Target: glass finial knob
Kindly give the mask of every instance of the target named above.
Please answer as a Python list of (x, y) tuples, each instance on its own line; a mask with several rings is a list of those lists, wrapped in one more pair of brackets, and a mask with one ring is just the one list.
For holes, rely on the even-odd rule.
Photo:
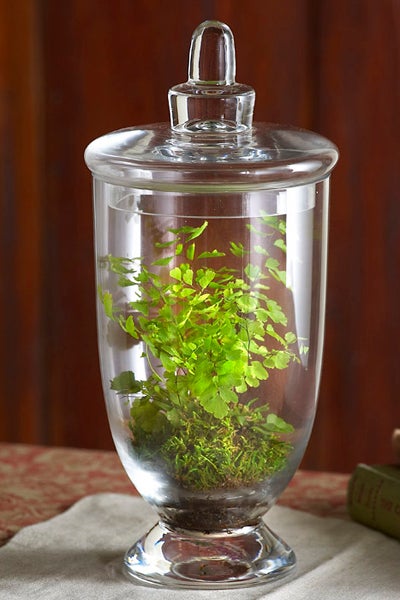
[(171, 125), (174, 130), (186, 132), (221, 133), (239, 132), (249, 129), (252, 123), (255, 93), (252, 87), (235, 82), (236, 63), (234, 41), (232, 33), (228, 26), (218, 21), (206, 21), (197, 27), (193, 34), (189, 56), (188, 81), (169, 89), (169, 100)]
[(189, 58), (188, 81), (196, 84), (231, 85), (235, 83), (236, 66), (234, 41), (232, 33), (228, 26), (217, 21), (206, 21), (199, 26), (193, 34)]

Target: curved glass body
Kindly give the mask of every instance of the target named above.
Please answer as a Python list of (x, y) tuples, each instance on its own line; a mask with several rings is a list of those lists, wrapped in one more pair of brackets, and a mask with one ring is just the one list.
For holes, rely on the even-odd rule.
[(327, 236), (328, 182), (327, 178), (319, 183), (285, 189), (241, 193), (193, 194), (148, 191), (118, 186), (96, 180), (95, 191), (98, 331), (103, 386), (113, 438), (122, 463), (139, 493), (156, 508), (165, 526), (186, 530), (223, 532), (256, 526), (290, 481), (304, 453), (314, 419), (320, 375), (323, 339)]

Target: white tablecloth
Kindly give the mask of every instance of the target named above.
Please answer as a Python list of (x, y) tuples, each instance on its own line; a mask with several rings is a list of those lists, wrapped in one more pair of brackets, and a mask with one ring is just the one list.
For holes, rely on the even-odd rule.
[(266, 516), (267, 525), (295, 549), (298, 561), (297, 574), (288, 581), (283, 580), (277, 588), (265, 585), (228, 591), (224, 590), (197, 591), (153, 589), (128, 581), (122, 574), (120, 567), (124, 553), (156, 520), (154, 512), (141, 498), (115, 494), (101, 494), (85, 498), (64, 513), (48, 521), (23, 529), (0, 550), (0, 600), (206, 600), (256, 600), (344, 600), (400, 600), (400, 542), (352, 522), (331, 518), (321, 518), (276, 505)]

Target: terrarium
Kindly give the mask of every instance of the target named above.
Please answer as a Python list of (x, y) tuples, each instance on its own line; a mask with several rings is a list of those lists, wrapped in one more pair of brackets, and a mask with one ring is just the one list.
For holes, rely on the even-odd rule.
[(325, 302), (329, 176), (338, 156), (335, 146), (320, 135), (293, 127), (253, 122), (254, 89), (235, 82), (235, 54), (232, 33), (226, 25), (210, 20), (197, 27), (191, 42), (188, 81), (169, 90), (170, 123), (127, 128), (106, 135), (89, 144), (84, 157), (94, 177), (98, 336), (103, 387), (113, 439), (124, 468), (138, 492), (157, 510), (159, 522), (127, 551), (123, 567), (128, 576), (156, 586), (203, 588), (235, 587), (273, 581), (290, 573), (297, 562), (292, 549), (267, 527), (268, 512), (296, 472), (307, 444), (314, 419), (321, 368)]

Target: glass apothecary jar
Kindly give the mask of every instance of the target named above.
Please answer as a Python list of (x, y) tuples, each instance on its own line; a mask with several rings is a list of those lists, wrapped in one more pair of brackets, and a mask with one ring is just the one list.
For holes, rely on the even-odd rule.
[(102, 380), (111, 430), (122, 464), (139, 493), (158, 511), (160, 521), (125, 553), (125, 571), (129, 576), (158, 586), (204, 588), (245, 586), (275, 579), (291, 572), (297, 559), (288, 545), (270, 531), (262, 518), (284, 490), (301, 461), (314, 421), (321, 368), (325, 303), (329, 176), (339, 156), (333, 143), (314, 133), (286, 126), (252, 123), (255, 93), (251, 87), (235, 83), (235, 53), (231, 30), (220, 22), (205, 22), (194, 31), (189, 60), (189, 80), (169, 90), (171, 123), (129, 128), (106, 135), (89, 144), (84, 157), (94, 177), (98, 333)]

